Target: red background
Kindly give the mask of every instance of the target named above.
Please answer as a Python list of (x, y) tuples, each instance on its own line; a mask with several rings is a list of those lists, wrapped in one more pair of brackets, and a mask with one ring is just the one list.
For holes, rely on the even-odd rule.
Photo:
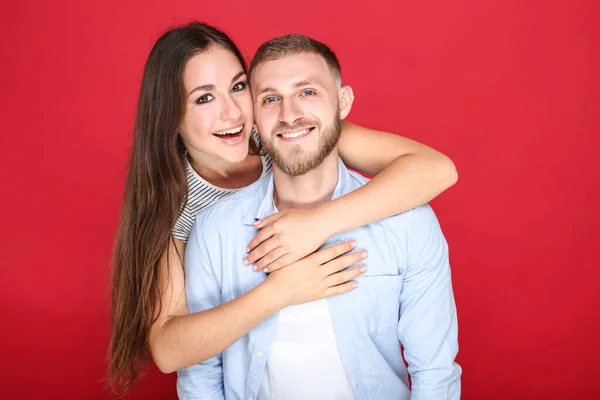
[[(265, 39), (293, 31), (309, 34), (331, 45), (340, 56), (346, 81), (353, 86), (356, 98), (350, 121), (400, 133), (432, 145), (451, 156), (459, 169), (460, 183), (433, 203), (449, 242), (460, 325), (460, 363), (463, 367), (463, 399), (592, 399), (598, 390), (600, 276), (597, 258), (599, 219), (592, 200), (599, 193), (600, 169), (597, 165), (599, 88), (598, 1), (367, 1), (354, 5), (346, 1), (249, 2), (207, 1), (97, 1), (3, 1), (0, 19), (1, 47), (0, 60), (1, 120), (0, 172), (2, 176), (0, 313), (0, 398), (10, 399), (108, 399), (103, 380), (108, 337), (108, 260), (116, 227), (138, 91), (145, 58), (158, 35), (170, 25), (200, 19), (223, 27), (249, 56)], [(163, 376), (153, 368), (128, 399), (175, 399), (175, 375)]]

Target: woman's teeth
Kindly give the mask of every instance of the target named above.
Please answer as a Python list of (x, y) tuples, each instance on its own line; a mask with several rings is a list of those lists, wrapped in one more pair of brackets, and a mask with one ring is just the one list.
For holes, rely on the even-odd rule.
[(289, 133), (284, 133), (280, 135), (284, 138), (296, 138), (302, 136), (306, 134), (311, 130), (307, 128), (308, 129), (305, 129), (300, 131)]
[(239, 126), (239, 127), (228, 130), (223, 131), (215, 132), (212, 134), (219, 136), (227, 135), (231, 135), (236, 134), (241, 132), (243, 128), (243, 126)]

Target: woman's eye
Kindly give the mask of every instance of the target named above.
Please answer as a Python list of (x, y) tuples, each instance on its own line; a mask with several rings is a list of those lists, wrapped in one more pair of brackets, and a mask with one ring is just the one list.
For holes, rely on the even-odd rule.
[(213, 96), (209, 94), (205, 94), (205, 95), (200, 96), (196, 101), (197, 104), (201, 104), (206, 103), (214, 99), (214, 97)]
[(232, 91), (233, 92), (238, 92), (244, 90), (247, 86), (247, 82), (239, 82), (233, 86)]
[(303, 96), (311, 96), (315, 95), (315, 92), (312, 90), (306, 89), (308, 90), (304, 90), (302, 93)]
[(275, 102), (276, 102), (276, 98), (272, 96), (270, 96), (266, 97), (263, 101), (263, 103), (267, 104), (271, 104)]

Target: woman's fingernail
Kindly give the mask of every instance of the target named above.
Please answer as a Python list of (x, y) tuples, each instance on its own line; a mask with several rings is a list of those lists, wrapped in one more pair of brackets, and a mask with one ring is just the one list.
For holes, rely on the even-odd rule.
[(246, 253), (249, 253), (250, 252), (250, 248), (248, 247), (245, 249)]
[(365, 272), (367, 271), (367, 267), (365, 266), (364, 266), (360, 268), (360, 272), (364, 273)]
[(257, 271), (258, 269), (258, 268), (255, 264), (252, 268), (253, 271)]
[(264, 268), (263, 271), (263, 272), (268, 273), (269, 271), (269, 269), (268, 268)]
[(365, 251), (361, 253), (361, 257), (364, 258), (366, 258), (368, 255), (369, 254)]
[(246, 266), (249, 264), (248, 260), (246, 259), (243, 260), (243, 265)]
[(352, 284), (351, 287), (354, 289), (358, 287), (358, 282), (357, 284), (356, 282)]
[(352, 242), (351, 243), (351, 248), (355, 248), (357, 247), (357, 243), (354, 241)]

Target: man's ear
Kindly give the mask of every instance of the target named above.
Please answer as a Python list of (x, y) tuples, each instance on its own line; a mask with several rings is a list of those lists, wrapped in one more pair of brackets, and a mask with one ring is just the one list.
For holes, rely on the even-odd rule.
[(340, 116), (341, 120), (346, 118), (350, 112), (354, 99), (353, 89), (349, 86), (342, 86), (339, 91), (339, 98)]

